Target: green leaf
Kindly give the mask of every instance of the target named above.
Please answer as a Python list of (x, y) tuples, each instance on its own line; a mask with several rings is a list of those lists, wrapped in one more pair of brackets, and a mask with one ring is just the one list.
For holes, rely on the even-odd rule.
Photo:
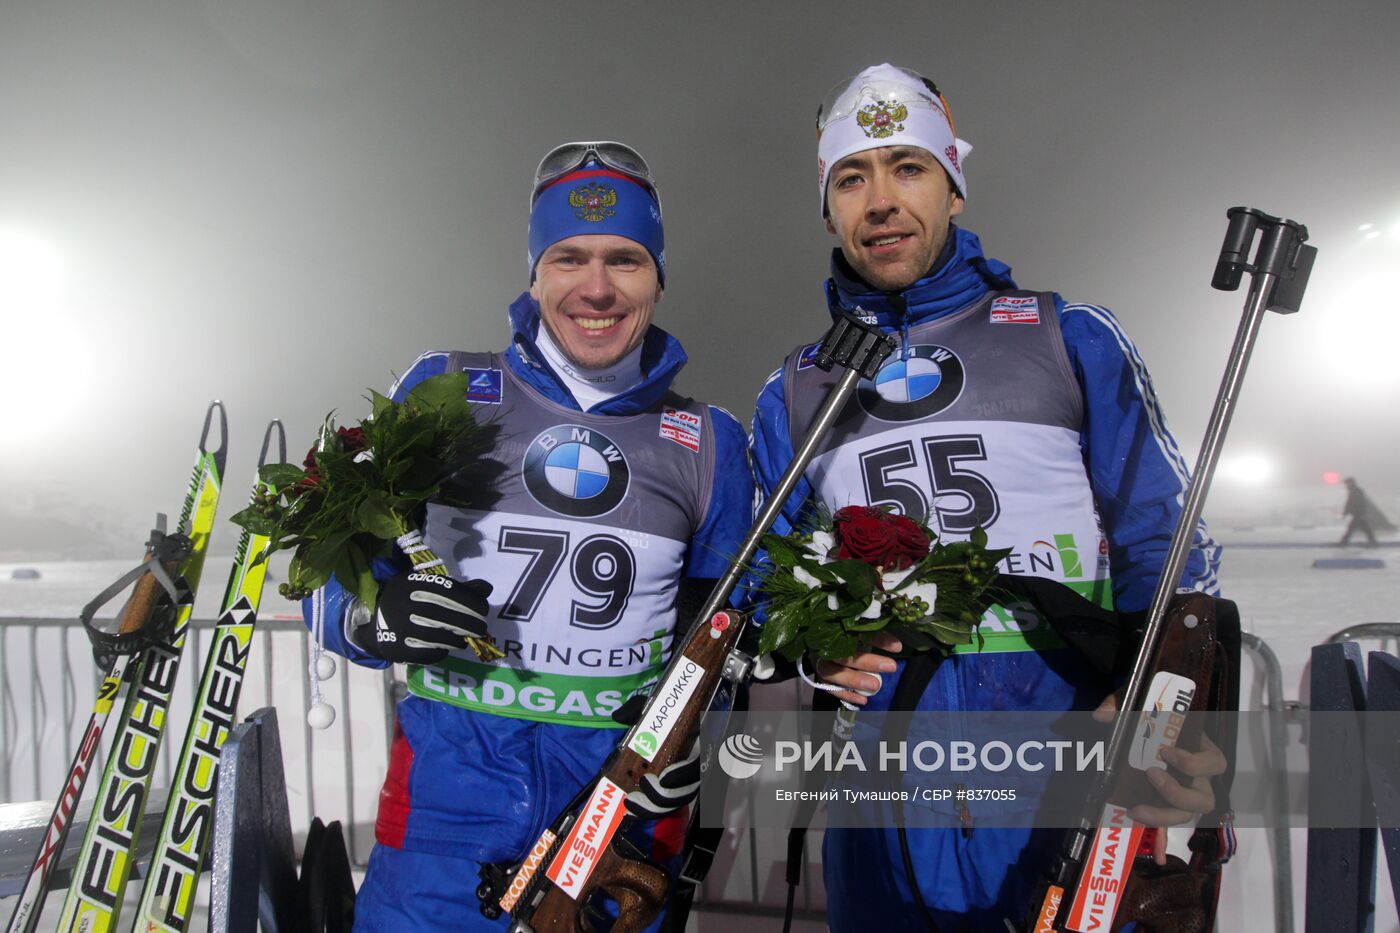
[(843, 639), (849, 639), (854, 643), (854, 636), (848, 636), (839, 623), (829, 622), (824, 624), (816, 625), (808, 629), (806, 634), (809, 650), (819, 657), (827, 659), (836, 659), (849, 656), (850, 650), (843, 654), (833, 653), (833, 643), (843, 643)]
[(826, 569), (834, 573), (842, 581), (844, 589), (856, 599), (867, 604), (878, 583), (878, 575), (875, 569), (864, 562), (853, 560), (839, 560), (825, 565)]
[(760, 653), (772, 652), (792, 640), (799, 627), (799, 620), (795, 613), (785, 612), (770, 612), (767, 620), (760, 630)]
[(805, 611), (803, 617), (809, 627), (818, 627), (838, 620), (838, 612), (830, 608), (827, 599), (827, 594), (820, 590), (812, 590), (805, 603)]
[(371, 492), (360, 504), (356, 511), (356, 524), (363, 530), (381, 539), (396, 539), (406, 531), (403, 521), (396, 515), (383, 494)]
[(794, 548), (786, 537), (771, 534), (763, 536), (762, 545), (767, 551), (769, 559), (772, 563), (780, 567), (790, 568), (797, 563), (798, 556)]
[(329, 571), (321, 571), (308, 565), (300, 559), (300, 555), (294, 555), (288, 566), (288, 581), (298, 587), (313, 590), (323, 586), (329, 579)]
[(372, 407), (371, 420), (377, 422), (388, 412), (393, 411), (396, 407), (396, 403), (390, 398), (378, 392), (371, 389), (370, 399)]
[(973, 640), (972, 630), (969, 626), (953, 623), (948, 623), (935, 620), (921, 623), (921, 628), (933, 635), (945, 644), (953, 645), (960, 644), (971, 644)]
[(251, 506), (234, 514), (228, 519), (235, 524), (250, 531), (254, 534), (271, 537), (277, 531), (277, 522), (274, 518), (256, 512)]
[(805, 641), (799, 639), (786, 643), (782, 647), (777, 649), (778, 654), (790, 662), (795, 662), (806, 653), (806, 648)]
[(465, 371), (457, 371), (428, 378), (413, 388), (408, 394), (405, 400), (408, 404), (430, 409), (442, 409), (457, 405), (465, 405), (465, 398), (469, 385), (470, 376)]
[(375, 610), (379, 591), (379, 583), (373, 578), (370, 560), (358, 546), (352, 544), (345, 549), (346, 558), (352, 578), (342, 581), (348, 588), (352, 589), (372, 614)]
[(307, 570), (323, 578), (327, 578), (341, 558), (341, 553), (350, 539), (352, 533), (348, 528), (335, 532), (302, 548), (298, 548), (296, 556)]
[(985, 530), (981, 526), (977, 526), (973, 530), (970, 536), (970, 544), (975, 548), (980, 550), (986, 548), (988, 540), (988, 536)]
[(825, 659), (834, 660), (849, 657), (856, 653), (861, 643), (856, 635), (840, 632), (838, 636), (827, 642), (822, 651), (818, 656)]
[(266, 464), (259, 469), (258, 474), (261, 481), (279, 491), (289, 486), (293, 486), (306, 478), (306, 473), (302, 468), (284, 463)]
[(843, 581), (831, 568), (830, 564), (821, 564), (815, 559), (803, 556), (798, 556), (796, 562), (825, 586), (839, 586)]
[(857, 617), (846, 624), (846, 630), (853, 632), (863, 632), (878, 631), (888, 627), (891, 620), (889, 616), (883, 613), (880, 617), (868, 620), (863, 620)]

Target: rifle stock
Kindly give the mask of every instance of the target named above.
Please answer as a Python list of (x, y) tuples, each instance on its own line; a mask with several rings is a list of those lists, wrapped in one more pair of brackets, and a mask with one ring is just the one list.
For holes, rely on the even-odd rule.
[(531, 856), (515, 868), (508, 889), (496, 899), (497, 909), (511, 913), (513, 931), (543, 933), (571, 933), (588, 929), (585, 906), (601, 891), (618, 903), (619, 915), (611, 929), (616, 933), (635, 933), (649, 924), (662, 909), (669, 881), (666, 871), (648, 861), (625, 836), (633, 821), (622, 805), (627, 794), (638, 789), (645, 774), (657, 774), (689, 753), (698, 736), (702, 720), (720, 684), (732, 652), (747, 624), (747, 616), (736, 611), (722, 610), (695, 627), (639, 718), (609, 757), (580, 807), (571, 806), (532, 847)]
[(1165, 767), (1175, 778), (1183, 777), (1158, 757), (1161, 748), (1173, 746), (1192, 752), (1200, 750), (1206, 712), (1213, 708), (1221, 673), (1216, 600), (1200, 592), (1175, 595), (1163, 626), (1163, 637), (1148, 674), (1149, 690), (1140, 711), (1119, 713), (1137, 719), (1122, 761), (1112, 762), (1111, 791), (1097, 826), (1070, 830), (1047, 878), (1042, 881), (1025, 929), (1039, 933), (1054, 931), (1114, 931), (1130, 919), (1137, 919), (1143, 931), (1153, 929), (1135, 903), (1151, 893), (1132, 882), (1135, 857), (1144, 827), (1133, 822), (1126, 812), (1138, 804), (1163, 804), (1145, 776), (1148, 767)]

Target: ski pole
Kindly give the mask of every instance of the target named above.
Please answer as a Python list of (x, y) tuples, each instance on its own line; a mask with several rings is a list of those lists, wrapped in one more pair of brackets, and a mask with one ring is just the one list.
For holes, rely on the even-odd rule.
[[(99, 685), (93, 710), (48, 823), (45, 834), (9, 922), (6, 933), (33, 933), (55, 868), (59, 860), (110, 712), (125, 676), (131, 653), (117, 653), (109, 660), (107, 674)], [(175, 570), (189, 555), (188, 538), (164, 535), (165, 515), (159, 515), (147, 549), (146, 566), (123, 613), (117, 639), (142, 632), (157, 608), (159, 578)], [(223, 405), (215, 400), (207, 410), (197, 452), (196, 468), (181, 514), (187, 517), (195, 506), (200, 488), (201, 465), (210, 457), (216, 457), (221, 471), (227, 434)], [(221, 441), (219, 450), (211, 455), (207, 446), (215, 410), (220, 416)], [(107, 599), (101, 594), (83, 609), (87, 616)]]

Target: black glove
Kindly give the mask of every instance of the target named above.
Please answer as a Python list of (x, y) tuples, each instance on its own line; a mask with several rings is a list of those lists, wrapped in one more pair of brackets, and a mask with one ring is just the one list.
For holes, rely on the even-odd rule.
[[(633, 815), (643, 819), (657, 819), (668, 815), (691, 802), (698, 796), (703, 775), (701, 764), (701, 745), (698, 740), (687, 757), (673, 763), (658, 773), (644, 774), (637, 789), (628, 794), (624, 801), (627, 810)], [(635, 694), (612, 713), (612, 719), (624, 725), (635, 725), (650, 697), (645, 694)]]
[(484, 638), (488, 634), (485, 620), (489, 607), (487, 599), (493, 588), (484, 580), (456, 580), (440, 574), (422, 571), (410, 571), (388, 579), (381, 586), (374, 620), (353, 628), (354, 641), (363, 649), (393, 663), (431, 664), (441, 660), (452, 651), (466, 648), (468, 637)]

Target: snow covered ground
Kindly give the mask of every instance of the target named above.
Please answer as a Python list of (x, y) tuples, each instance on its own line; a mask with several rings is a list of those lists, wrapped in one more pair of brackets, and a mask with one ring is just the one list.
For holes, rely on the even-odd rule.
[[(1342, 629), (1359, 623), (1400, 621), (1395, 601), (1400, 592), (1400, 549), (1393, 537), (1380, 549), (1334, 547), (1342, 527), (1260, 527), (1248, 529), (1213, 528), (1226, 547), (1221, 574), (1222, 591), (1240, 604), (1245, 629), (1265, 641), (1279, 657), (1287, 699), (1306, 697), (1303, 679), (1310, 648)], [(299, 727), (303, 709), (300, 634), (289, 632), (274, 636), (269, 653), (278, 660), (272, 673), (255, 650), (242, 710), (274, 702), (282, 714), (283, 745), (293, 789), (293, 826), (304, 826), (309, 819), (308, 786), (315, 795), (315, 811), (328, 818), (372, 815), (373, 800), (384, 762), (383, 681), (371, 672), (356, 671), (343, 688), (355, 742), (350, 772), (357, 776), (353, 795), (344, 791), (346, 768), (340, 763), (344, 750), (335, 734), (317, 734), (309, 749)], [(124, 561), (0, 565), (0, 617), (73, 615), (92, 594), (125, 567)], [(1228, 871), (1220, 924), (1222, 930), (1266, 931), (1274, 929), (1272, 899), (1274, 869), (1264, 830), (1243, 830), (1240, 853)], [(739, 860), (711, 890), (733, 899), (748, 899), (757, 877), (766, 899), (781, 873), (782, 839), (738, 846)], [(59, 735), (45, 735), (40, 740), (42, 768), (11, 768), (14, 799), (30, 799), (33, 787), (54, 787), (71, 751)], [(27, 637), (10, 632), (3, 643), (6, 688), (12, 697), (26, 697), (28, 671), (16, 667)], [(1376, 933), (1400, 933), (1384, 863), (1377, 890)], [(1293, 867), (1296, 925), (1302, 929), (1306, 833), (1293, 831)], [(228, 561), (213, 558), (197, 615), (212, 618)], [(776, 921), (701, 914), (698, 928), (769, 929)], [(1315, 570), (1314, 561), (1344, 556), (1381, 559), (1384, 568), (1360, 570)], [(87, 656), (81, 633), (71, 634), (68, 649), (80, 676)], [(36, 643), (41, 657), (56, 657), (57, 643), (52, 633), (39, 633)], [(11, 579), (18, 566), (33, 566), (41, 575), (39, 580)], [(1241, 695), (1250, 698), (1255, 674), (1247, 660)], [(292, 608), (269, 591), (268, 609), (280, 613)], [(1289, 766), (1296, 766), (1302, 757), (1296, 748)], [(331, 687), (341, 697), (341, 674)], [(22, 722), (10, 734), (26, 735)], [(81, 690), (72, 700), (83, 709)]]
[[(1266, 642), (1278, 656), (1283, 673), (1285, 696), (1292, 701), (1308, 696), (1304, 678), (1311, 647), (1337, 632), (1357, 624), (1400, 621), (1400, 549), (1393, 535), (1379, 548), (1331, 546), (1341, 535), (1344, 526), (1310, 528), (1258, 527), (1247, 531), (1215, 530), (1216, 536), (1226, 544), (1221, 573), (1222, 593), (1239, 603), (1244, 629)], [(1221, 930), (1273, 930), (1272, 864), (1263, 830), (1245, 830), (1240, 833), (1240, 854), (1229, 871), (1221, 909)], [(1379, 866), (1375, 933), (1396, 933), (1400, 927), (1384, 863)], [(1306, 831), (1292, 831), (1295, 921), (1301, 931), (1304, 912)], [(1385, 566), (1379, 569), (1339, 570), (1314, 569), (1315, 560), (1352, 557), (1384, 560)], [(1246, 660), (1241, 698), (1251, 697), (1254, 671)], [(1300, 756), (1295, 747), (1289, 767), (1298, 767)], [(1375, 642), (1362, 642), (1363, 651), (1383, 647)], [(1396, 652), (1393, 641), (1386, 649)]]

